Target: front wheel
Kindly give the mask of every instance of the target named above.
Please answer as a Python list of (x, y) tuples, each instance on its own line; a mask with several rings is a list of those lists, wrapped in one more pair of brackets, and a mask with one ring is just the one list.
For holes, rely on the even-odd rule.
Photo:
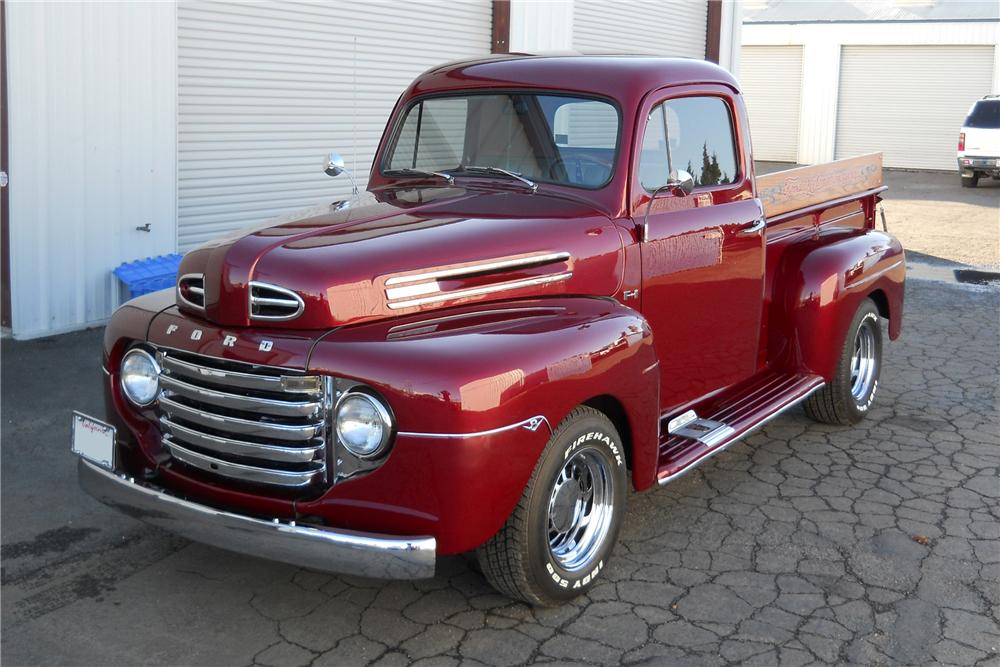
[(875, 398), (882, 362), (883, 343), (881, 325), (876, 304), (867, 298), (856, 312), (847, 333), (834, 377), (828, 384), (808, 398), (804, 404), (806, 414), (816, 421), (833, 424), (847, 425), (859, 422), (867, 413)]
[(477, 551), (480, 567), (491, 585), (505, 595), (538, 606), (554, 606), (588, 591), (606, 564), (616, 542), (625, 507), (627, 477), (624, 450), (617, 430), (605, 415), (589, 407), (582, 406), (573, 410), (553, 433), (516, 507), (500, 531)]

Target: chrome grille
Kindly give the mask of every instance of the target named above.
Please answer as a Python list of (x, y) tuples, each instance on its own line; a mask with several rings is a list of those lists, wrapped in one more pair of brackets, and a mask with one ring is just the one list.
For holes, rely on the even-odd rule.
[(178, 279), (177, 288), (178, 297), (180, 301), (189, 306), (197, 309), (204, 310), (205, 305), (204, 282), (204, 274), (185, 274)]
[(292, 488), (302, 488), (326, 482), (330, 477), (327, 467), (327, 418), (331, 389), (324, 377), (293, 373), (278, 369), (161, 350), (156, 353), (161, 369), (161, 393), (158, 401), (163, 445), (175, 460), (209, 473), (245, 482)]
[(269, 320), (273, 321), (294, 319), (304, 311), (304, 303), (301, 297), (291, 290), (264, 283), (250, 281), (250, 291), (249, 300), (250, 318), (256, 320)]

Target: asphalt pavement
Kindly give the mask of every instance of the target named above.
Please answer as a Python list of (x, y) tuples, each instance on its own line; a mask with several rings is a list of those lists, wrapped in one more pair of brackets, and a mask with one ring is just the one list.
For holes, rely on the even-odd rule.
[(78, 489), (68, 442), (71, 409), (99, 413), (99, 332), (84, 332), (36, 342), (3, 341), (2, 526), (2, 657), (5, 665), (231, 665), (466, 664), (511, 665), (528, 662), (806, 665), (810, 663), (995, 664), (1000, 660), (1000, 482), (1000, 416), (997, 405), (1000, 293), (993, 289), (912, 280), (908, 287), (904, 336), (888, 348), (878, 399), (868, 419), (856, 428), (814, 425), (795, 409), (668, 488), (631, 496), (620, 547), (590, 596), (558, 609), (537, 611), (494, 594), (467, 557), (440, 558), (438, 577), (417, 583), (383, 582), (325, 575), (193, 544), (135, 522), (93, 501)]
[[(99, 329), (30, 342), (2, 341), (2, 442), (0, 446), (2, 594), (2, 660), (5, 665), (419, 665), (565, 663), (704, 665), (909, 664), (1000, 665), (1000, 321), (1000, 288), (921, 280), (912, 274), (907, 289), (903, 337), (888, 347), (877, 399), (867, 420), (854, 428), (813, 424), (796, 408), (667, 488), (631, 495), (620, 545), (589, 596), (558, 609), (534, 610), (493, 593), (468, 556), (441, 558), (435, 579), (408, 584), (326, 575), (194, 544), (141, 524), (90, 499), (76, 485), (74, 456), (68, 451), (71, 410), (102, 414)], [(976, 209), (987, 225), (998, 209), (989, 203)]]

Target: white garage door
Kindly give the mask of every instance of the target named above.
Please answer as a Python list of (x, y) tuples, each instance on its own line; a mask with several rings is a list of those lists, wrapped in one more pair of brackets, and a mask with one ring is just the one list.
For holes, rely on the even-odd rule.
[(363, 189), (385, 121), (399, 95), (415, 76), (431, 66), (450, 60), (490, 53), (492, 8), (487, 0), (466, 2), (339, 2), (326, 4), (270, 2), (266, 4), (179, 3), (178, 236), (182, 251), (231, 230), (260, 222), (282, 213), (347, 195), (350, 186), (345, 175), (332, 180), (321, 171), (323, 156), (332, 149), (342, 153)]
[(740, 59), (740, 82), (749, 116), (754, 158), (758, 160), (793, 162), (797, 160), (802, 81), (802, 46), (743, 46)]
[(891, 167), (954, 170), (958, 132), (972, 102), (990, 92), (992, 80), (993, 46), (846, 46), (842, 48), (839, 102), (836, 136), (836, 157), (841, 158), (876, 151), (884, 152), (884, 165)]
[(706, 48), (707, 2), (700, 0), (671, 0), (655, 2), (630, 0), (577, 0), (573, 5), (573, 48), (584, 53), (595, 54), (622, 53), (644, 53), (704, 59)]

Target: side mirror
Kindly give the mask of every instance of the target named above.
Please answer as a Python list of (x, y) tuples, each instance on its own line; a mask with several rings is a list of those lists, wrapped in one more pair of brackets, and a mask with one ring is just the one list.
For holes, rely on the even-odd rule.
[(684, 170), (676, 170), (670, 174), (669, 181), (665, 184), (664, 188), (668, 188), (674, 191), (679, 190), (683, 192), (685, 196), (690, 195), (694, 188), (694, 180), (691, 174)]
[(354, 196), (358, 194), (358, 188), (353, 176), (350, 171), (346, 168), (344, 160), (340, 153), (332, 152), (328, 154), (324, 168), (324, 172), (331, 177), (335, 177), (345, 172), (351, 181)]
[(344, 159), (339, 153), (331, 152), (327, 157), (324, 169), (326, 174), (332, 177), (338, 176), (346, 170)]

